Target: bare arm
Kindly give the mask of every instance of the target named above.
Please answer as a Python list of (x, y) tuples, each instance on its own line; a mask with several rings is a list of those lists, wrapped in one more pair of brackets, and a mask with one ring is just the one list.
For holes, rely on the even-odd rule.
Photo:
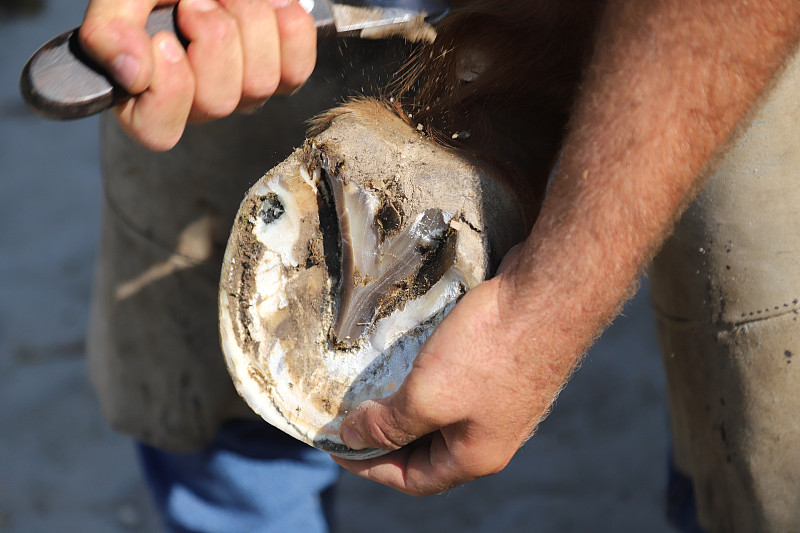
[(732, 133), (792, 50), (800, 32), (800, 4), (792, 0), (704, 1), (610, 1), (599, 31), (596, 52), (574, 112), (562, 162), (540, 216), (527, 240), (505, 263), (500, 274), (467, 294), (426, 343), (411, 374), (395, 396), (376, 402), (366, 402), (348, 417), (341, 436), (355, 447), (367, 445), (396, 449), (424, 435), (430, 435), (381, 458), (364, 462), (340, 461), (344, 466), (361, 475), (413, 494), (430, 494), (502, 469), (544, 416), (582, 354), (617, 313), (638, 276), (700, 184), (703, 169)]
[(649, 260), (697, 188), (704, 167), (723, 144), (786, 58), (797, 38), (800, 10), (795, 2), (736, 2), (625, 1), (611, 3), (599, 36), (599, 45), (575, 113), (564, 151), (563, 162), (537, 224), (525, 244), (521, 262), (511, 279), (517, 290), (525, 293), (524, 301), (539, 301), (542, 295), (569, 313), (569, 321), (557, 320), (579, 337), (591, 335), (592, 331), (575, 332), (574, 323), (588, 323), (573, 314), (578, 311), (593, 323), (590, 329), (601, 325), (624, 299), (626, 289)]

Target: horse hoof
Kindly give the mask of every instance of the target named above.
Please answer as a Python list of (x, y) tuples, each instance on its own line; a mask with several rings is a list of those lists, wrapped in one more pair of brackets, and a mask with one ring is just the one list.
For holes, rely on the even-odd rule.
[(237, 389), (255, 412), (281, 430), (317, 448), (341, 457), (364, 459), (387, 453), (378, 449), (351, 450), (339, 438), (340, 423), (349, 410), (366, 400), (382, 398), (394, 393), (406, 377), (422, 344), (462, 294), (491, 274), (506, 251), (525, 237), (522, 210), (510, 192), (473, 160), (431, 142), (383, 105), (373, 100), (360, 100), (331, 111), (305, 145), (259, 180), (245, 196), (233, 226), (223, 263), (219, 299), (221, 341), (228, 368)]

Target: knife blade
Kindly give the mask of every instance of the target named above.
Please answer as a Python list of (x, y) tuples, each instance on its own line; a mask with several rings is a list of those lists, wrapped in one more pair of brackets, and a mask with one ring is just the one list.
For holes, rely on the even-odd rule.
[[(49, 40), (33, 54), (23, 68), (20, 79), (20, 90), (25, 101), (36, 114), (48, 119), (61, 120), (84, 118), (103, 111), (123, 102), (132, 96), (119, 86), (108, 74), (82, 50), (77, 39), (78, 27)], [(364, 4), (336, 4), (328, 0), (299, 0), (302, 7), (313, 16), (320, 37), (341, 36), (358, 36), (364, 31), (407, 24), (421, 16), (428, 22), (432, 23), (442, 18), (447, 12), (447, 3), (440, 0), (428, 3), (434, 8), (428, 13), (409, 7), (394, 7), (372, 6)], [(147, 21), (145, 29), (151, 36), (160, 31), (174, 32), (186, 47), (189, 42), (181, 35), (176, 22), (177, 4), (157, 8), (152, 11)]]

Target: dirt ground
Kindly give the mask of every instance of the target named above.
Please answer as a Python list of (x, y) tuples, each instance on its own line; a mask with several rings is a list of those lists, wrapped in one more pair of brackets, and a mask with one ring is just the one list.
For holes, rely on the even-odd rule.
[[(97, 158), (97, 120), (62, 123), (43, 121), (28, 112), (18, 96), (17, 79), (25, 59), (46, 39), (80, 23), (84, 0), (50, 0), (42, 13), (15, 18), (0, 12), (0, 532), (158, 532), (160, 528), (137, 468), (129, 440), (112, 432), (102, 419), (85, 375), (84, 338), (102, 195)], [(670, 531), (663, 516), (668, 435), (664, 383), (646, 291), (641, 291), (589, 355), (538, 434), (525, 445), (505, 471), (434, 498), (414, 499), (345, 474), (341, 478), (338, 505), (339, 531), (432, 532), (467, 531), (543, 532)]]

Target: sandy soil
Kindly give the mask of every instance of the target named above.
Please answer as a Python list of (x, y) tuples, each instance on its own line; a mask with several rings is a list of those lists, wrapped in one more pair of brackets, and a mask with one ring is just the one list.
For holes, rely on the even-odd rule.
[[(104, 424), (85, 376), (84, 337), (102, 194), (97, 161), (97, 122), (93, 119), (67, 123), (46, 122), (28, 112), (18, 96), (17, 76), (25, 60), (42, 41), (80, 22), (84, 0), (49, 0), (46, 11), (26, 18), (0, 18), (0, 532), (157, 532), (160, 528), (140, 477), (129, 441), (113, 432)], [(663, 382), (647, 295), (641, 292), (595, 347), (545, 423), (504, 472), (435, 498), (413, 499), (345, 474), (341, 480), (339, 505), (340, 531), (428, 532), (467, 531), (543, 532), (670, 531), (663, 517), (667, 438), (667, 417)]]

